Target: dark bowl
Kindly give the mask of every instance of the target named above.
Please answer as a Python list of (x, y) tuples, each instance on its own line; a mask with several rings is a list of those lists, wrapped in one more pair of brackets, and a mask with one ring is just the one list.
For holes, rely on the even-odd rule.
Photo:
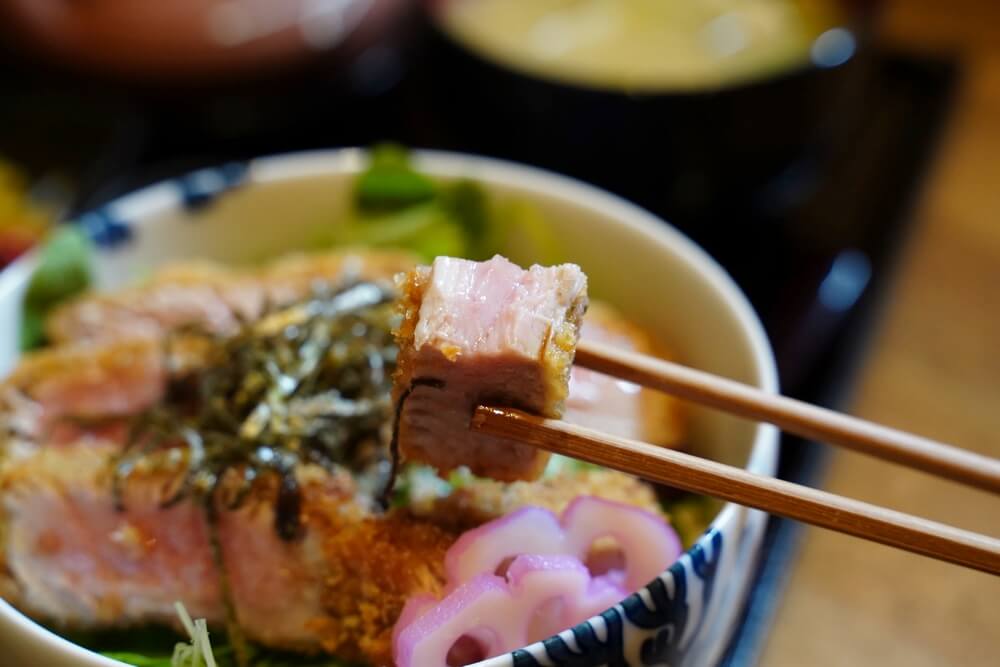
[(435, 90), (433, 116), (441, 131), (432, 139), (436, 144), (539, 164), (601, 185), (639, 202), (683, 226), (709, 224), (741, 208), (776, 206), (787, 195), (789, 176), (820, 171), (798, 167), (821, 159), (838, 137), (845, 101), (850, 99), (874, 3), (845, 3), (845, 22), (839, 28), (851, 46), (825, 62), (815, 59), (774, 75), (728, 87), (700, 90), (669, 90), (633, 92), (595, 88), (543, 78), (506, 67), (469, 50), (441, 28), (434, 18), (442, 3), (427, 3), (428, 41), (427, 84)]

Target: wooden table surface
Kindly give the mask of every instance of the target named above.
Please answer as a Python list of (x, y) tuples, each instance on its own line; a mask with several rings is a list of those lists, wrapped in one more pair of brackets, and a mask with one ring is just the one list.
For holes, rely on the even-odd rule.
[[(881, 30), (885, 40), (928, 51), (947, 49), (962, 56), (965, 72), (954, 112), (918, 208), (915, 232), (909, 239), (850, 409), (855, 414), (1000, 457), (1000, 3), (995, 0), (901, 0), (888, 3)], [(765, 666), (844, 665), (908, 666), (1000, 665), (1000, 578), (965, 570), (810, 527), (760, 664)], [(1000, 498), (848, 453), (835, 455), (825, 486), (832, 491), (1000, 537)]]

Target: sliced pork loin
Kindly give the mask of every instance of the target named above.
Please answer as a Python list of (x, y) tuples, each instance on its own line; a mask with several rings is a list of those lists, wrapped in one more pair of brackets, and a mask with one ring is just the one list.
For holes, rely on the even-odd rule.
[(85, 434), (91, 439), (97, 431), (122, 431), (128, 418), (156, 404), (162, 397), (167, 384), (169, 363), (165, 362), (162, 347), (153, 341), (133, 340), (104, 344), (83, 343), (45, 349), (27, 356), (0, 385), (0, 461), (32, 451), (43, 444), (54, 445), (78, 442)]
[[(62, 352), (32, 365), (42, 383), (55, 384), (46, 370), (57, 364), (69, 365), (67, 354), (80, 357), (84, 366), (92, 368), (98, 357), (89, 354), (88, 343), (118, 339), (161, 339), (165, 334), (193, 325), (212, 333), (224, 334), (235, 329), (240, 320), (254, 320), (265, 303), (280, 306), (306, 295), (315, 284), (336, 283), (350, 276), (372, 280), (389, 280), (397, 273), (411, 269), (417, 263), (410, 254), (393, 251), (367, 251), (363, 253), (338, 252), (290, 256), (256, 270), (235, 270), (206, 262), (192, 262), (172, 265), (154, 274), (144, 285), (115, 292), (85, 295), (57, 309), (47, 322), (48, 335), (56, 342), (73, 343), (73, 352)], [(564, 419), (622, 436), (672, 447), (682, 444), (685, 429), (676, 399), (583, 369), (573, 367)], [(645, 332), (626, 321), (612, 307), (593, 301), (580, 331), (581, 337), (640, 352), (669, 357), (665, 351), (655, 346)], [(126, 381), (132, 374), (151, 368), (130, 360), (144, 358), (160, 364), (160, 357), (137, 343), (132, 351), (99, 362)], [(82, 372), (70, 388), (78, 398), (103, 405), (117, 399), (128, 405), (150, 398), (141, 394), (134, 396), (111, 391), (117, 384), (105, 384), (102, 390), (89, 392), (84, 388), (89, 372)], [(173, 371), (198, 366), (200, 351), (192, 341), (177, 340), (170, 361)]]
[[(27, 357), (0, 386), (0, 595), (36, 617), (64, 627), (100, 628), (175, 622), (173, 603), (179, 601), (220, 628), (225, 609), (204, 506), (191, 499), (161, 509), (166, 492), (176, 486), (176, 471), (168, 466), (136, 469), (127, 480), (123, 512), (114, 507), (111, 474), (128, 436), (130, 418), (161, 401), (171, 378), (200, 367), (203, 350), (177, 335), (164, 355), (163, 335), (190, 325), (222, 335), (259, 314), (263, 304), (287, 303), (309, 293), (317, 281), (334, 284), (347, 274), (376, 280), (413, 266), (409, 256), (385, 253), (358, 257), (340, 254), (283, 260), (257, 272), (233, 272), (203, 264), (167, 269), (142, 287), (110, 295), (87, 296), (60, 310), (50, 324), (50, 335), (65, 343)], [(375, 665), (391, 664), (391, 630), (406, 599), (416, 593), (438, 593), (443, 581), (443, 555), (460, 531), (526, 504), (542, 504), (557, 511), (579, 493), (596, 493), (654, 509), (657, 503), (649, 488), (618, 472), (590, 471), (507, 485), (481, 479), (438, 501), (382, 515), (351, 472), (302, 466), (295, 471), (302, 490), (301, 537), (287, 542), (274, 531), (278, 477), (261, 473), (240, 509), (218, 511), (219, 545), (239, 624), (250, 638), (270, 646), (325, 652)], [(450, 259), (410, 274), (404, 282), (406, 311), (400, 364), (409, 379), (427, 377), (446, 381), (445, 391), (418, 387), (405, 405), (418, 411), (403, 417), (404, 437), (433, 454), (437, 426), (428, 415), (439, 409), (451, 436), (464, 438), (470, 406), (479, 401), (499, 402), (558, 417), (586, 299), (585, 277), (573, 266), (523, 271), (498, 257), (482, 265)], [(479, 473), (506, 479), (534, 477), (542, 470), (545, 458), (507, 443), (478, 441)], [(642, 334), (600, 311), (584, 327), (584, 334), (642, 350)], [(614, 403), (618, 415), (642, 413), (623, 393), (615, 402), (568, 400), (569, 414), (581, 419)], [(444, 439), (443, 470), (466, 458)], [(574, 371), (574, 385), (596, 380)], [(418, 332), (423, 305), (431, 315)], [(604, 382), (598, 391), (619, 390)]]
[[(181, 449), (167, 450), (134, 470), (123, 487), (123, 509), (115, 506), (112, 481), (115, 464), (126, 446), (130, 418), (161, 401), (168, 381), (161, 345), (156, 341), (130, 340), (56, 347), (28, 356), (0, 387), (0, 583), (4, 597), (32, 615), (60, 626), (79, 628), (117, 627), (176, 622), (175, 601), (182, 601), (193, 615), (207, 618), (216, 628), (224, 619), (224, 604), (204, 506), (189, 498), (169, 507), (161, 506), (177, 487), (186, 462)], [(275, 530), (276, 476), (261, 475), (239, 510), (218, 512), (220, 559), (231, 582), (232, 596), (239, 623), (249, 637), (271, 646), (319, 651), (320, 637), (312, 626), (324, 614), (320, 603), (326, 574), (322, 531), (307, 531), (301, 541), (284, 541)], [(370, 517), (372, 503), (359, 501), (354, 478), (345, 468), (335, 475), (305, 465), (297, 473), (302, 490), (304, 523), (309, 513), (338, 511), (356, 517)]]
[[(176, 622), (173, 603), (178, 600), (217, 629), (222, 626), (225, 609), (204, 506), (190, 498), (166, 508), (161, 503), (176, 487), (183, 456), (173, 457), (171, 448), (127, 477), (122, 511), (116, 508), (112, 493), (112, 472), (128, 436), (128, 419), (161, 399), (170, 371), (159, 362), (163, 347), (151, 340), (55, 347), (27, 357), (2, 387), (0, 455), (0, 595), (32, 615), (60, 627), (100, 628)], [(470, 483), (452, 498), (382, 514), (349, 471), (302, 466), (295, 472), (302, 494), (300, 538), (286, 542), (275, 530), (276, 476), (260, 474), (244, 504), (233, 512), (218, 504), (220, 558), (229, 581), (237, 620), (248, 637), (269, 646), (329, 653), (375, 665), (391, 665), (391, 630), (408, 597), (418, 593), (438, 593), (444, 581), (443, 556), (460, 531), (526, 504), (540, 503), (559, 511), (576, 495), (598, 491), (634, 504), (655, 508), (655, 497), (634, 479), (611, 471), (595, 471), (506, 486), (486, 481)], [(219, 502), (229, 496), (229, 485), (222, 483)]]
[[(567, 472), (536, 481), (504, 485), (488, 480), (476, 481), (428, 506), (374, 513), (346, 470), (333, 474), (305, 465), (296, 474), (302, 489), (302, 537), (293, 541), (281, 540), (274, 528), (277, 479), (261, 475), (247, 501), (237, 510), (218, 509), (218, 531), (221, 559), (229, 582), (237, 620), (247, 637), (268, 646), (329, 654), (370, 665), (391, 665), (391, 631), (408, 598), (419, 593), (439, 594), (444, 584), (444, 555), (460, 532), (525, 505), (541, 505), (559, 513), (579, 494), (597, 494), (658, 512), (658, 504), (650, 488), (622, 473), (602, 470)], [(165, 508), (161, 506), (166, 490), (176, 485), (169, 468), (132, 474), (127, 485), (123, 511), (116, 510), (110, 491), (110, 472), (121, 442), (96, 429), (61, 447), (42, 447), (0, 467), (0, 594), (21, 609), (56, 626), (74, 628), (132, 627), (152, 623), (177, 625), (173, 603), (180, 600), (195, 617), (205, 617), (213, 628), (223, 627), (225, 608), (204, 507), (190, 499)]]
[[(299, 466), (294, 473), (301, 491), (300, 521), (303, 528), (298, 539), (284, 540), (275, 529), (278, 476), (260, 473), (242, 505), (233, 511), (225, 507), (243, 473), (237, 466), (224, 478), (216, 498), (219, 559), (214, 556), (205, 506), (193, 495), (165, 508), (163, 502), (177, 490), (187, 461), (180, 448), (163, 450), (134, 469), (123, 485), (122, 508), (115, 506), (112, 473), (127, 442), (130, 417), (158, 402), (163, 397), (168, 372), (157, 361), (163, 352), (155, 341), (119, 341), (111, 343), (59, 347), (29, 356), (4, 383), (0, 397), (0, 594), (24, 611), (60, 627), (81, 628), (130, 627), (152, 623), (177, 624), (174, 603), (181, 600), (192, 614), (221, 628), (225, 611), (220, 574), (226, 572), (237, 621), (248, 637), (268, 646), (308, 651), (333, 651), (345, 658), (388, 665), (392, 625), (409, 595), (439, 590), (443, 555), (458, 533), (427, 521), (407, 521), (382, 513), (346, 467), (328, 471), (309, 465)], [(363, 592), (358, 591), (361, 565), (341, 561), (344, 553), (375, 553), (398, 565), (391, 580), (370, 578)], [(381, 611), (376, 619), (369, 616), (376, 604)]]
[[(6, 528), (4, 560), (15, 591), (14, 603), (31, 614), (63, 626), (106, 627), (175, 622), (174, 602), (182, 601), (192, 614), (218, 626), (224, 619), (220, 579), (211, 550), (206, 514), (198, 503), (188, 500), (163, 509), (164, 487), (170, 484), (164, 473), (133, 476), (128, 483), (124, 511), (116, 510), (110, 491), (110, 471), (118, 443), (93, 441), (59, 448), (40, 448), (35, 454), (6, 467), (0, 480)], [(317, 638), (308, 628), (308, 620), (321, 615), (319, 601), (322, 571), (315, 563), (322, 558), (313, 538), (294, 543), (283, 542), (273, 530), (272, 492), (259, 484), (256, 497), (235, 513), (221, 512), (219, 534), (239, 620), (249, 636), (273, 645), (301, 648), (317, 647)]]
[(586, 277), (578, 266), (569, 264), (546, 268), (535, 265), (526, 271), (498, 255), (485, 263), (439, 256), (430, 267), (420, 267), (401, 278), (403, 322), (398, 331), (399, 358), (393, 396), (399, 407), (398, 444), (404, 459), (428, 463), (443, 474), (465, 464), (474, 474), (504, 481), (536, 479), (542, 472), (550, 455), (530, 446), (469, 431), (469, 423), (475, 406), (481, 403), (510, 406), (551, 417), (561, 417), (567, 396), (569, 376), (582, 319), (587, 306)]
[[(162, 504), (178, 489), (186, 458), (180, 446), (163, 450), (135, 467), (124, 483), (122, 508), (116, 507), (112, 474), (128, 440), (131, 419), (163, 399), (173, 368), (159, 341), (142, 339), (60, 346), (29, 355), (0, 386), (0, 595), (33, 616), (63, 628), (129, 627), (153, 623), (176, 624), (175, 601), (182, 601), (192, 614), (220, 628), (225, 618), (220, 573), (226, 572), (238, 623), (249, 638), (273, 647), (310, 651), (332, 651), (345, 658), (389, 665), (391, 628), (409, 595), (439, 590), (444, 552), (458, 533), (423, 520), (401, 521), (397, 513), (383, 514), (349, 469), (340, 466), (329, 472), (312, 465), (299, 465), (294, 473), (301, 491), (300, 537), (286, 541), (276, 530), (277, 475), (260, 472), (240, 508), (231, 511), (224, 506), (243, 474), (239, 465), (224, 478), (216, 501), (220, 569), (214, 556), (205, 506), (193, 495), (165, 508)], [(341, 559), (345, 553), (380, 553), (383, 561), (408, 564), (394, 570), (391, 582)], [(370, 584), (359, 592), (359, 577)]]
[(59, 345), (34, 352), (24, 358), (9, 376), (0, 383), (0, 452), (4, 433), (25, 446), (42, 444), (51, 445), (74, 442), (97, 422), (109, 427), (158, 404), (164, 396), (169, 380), (186, 376), (209, 362), (210, 351), (204, 338), (193, 336), (179, 336), (167, 347), (160, 341), (141, 338)]
[[(166, 490), (175, 484), (170, 473), (159, 469), (130, 476), (122, 512), (115, 508), (110, 491), (109, 475), (118, 443), (90, 441), (57, 448), (45, 447), (5, 467), (0, 477), (0, 504), (5, 522), (0, 574), (5, 598), (32, 615), (62, 627), (87, 628), (128, 627), (152, 623), (176, 625), (175, 601), (182, 601), (193, 616), (206, 618), (214, 628), (224, 625), (225, 606), (207, 516), (200, 502), (190, 499), (163, 508)], [(295, 541), (282, 540), (274, 529), (277, 479), (263, 475), (239, 510), (218, 509), (220, 561), (229, 583), (236, 619), (247, 637), (268, 646), (311, 652), (328, 650), (348, 659), (386, 664), (392, 626), (408, 596), (441, 589), (443, 555), (456, 534), (427, 522), (372, 514), (369, 503), (358, 500), (350, 473), (331, 474), (304, 465), (297, 474), (302, 490), (303, 535)], [(396, 564), (392, 577), (359, 579), (361, 563), (345, 559), (346, 552), (361, 561), (374, 552)], [(363, 623), (362, 610), (388, 600), (377, 618)]]
[(308, 295), (318, 285), (340, 284), (348, 280), (391, 281), (395, 274), (411, 269), (416, 262), (413, 256), (403, 251), (367, 250), (363, 253), (338, 252), (289, 256), (255, 270), (228, 269), (205, 261), (174, 264), (156, 273), (142, 285), (109, 293), (88, 294), (60, 306), (47, 320), (46, 333), (53, 342), (72, 342), (132, 338), (160, 338), (165, 333), (181, 327), (194, 326), (208, 332), (224, 335), (234, 333), (242, 321), (253, 321), (268, 306), (280, 306), (300, 300)]

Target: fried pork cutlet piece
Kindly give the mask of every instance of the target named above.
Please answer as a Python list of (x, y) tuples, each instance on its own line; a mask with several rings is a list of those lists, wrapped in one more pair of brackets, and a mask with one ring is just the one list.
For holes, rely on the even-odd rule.
[(473, 409), (479, 403), (513, 406), (546, 416), (561, 417), (567, 393), (569, 374), (579, 333), (579, 324), (587, 306), (586, 277), (577, 265), (567, 264), (546, 268), (535, 265), (526, 271), (499, 256), (483, 263), (439, 256), (430, 267), (419, 267), (401, 280), (403, 322), (397, 334), (400, 351), (393, 398), (400, 407), (398, 438), (401, 453), (406, 459), (428, 463), (443, 474), (464, 464), (477, 475), (507, 481), (538, 478), (550, 455), (528, 445), (470, 432), (469, 424)]
[[(179, 601), (217, 628), (225, 621), (220, 572), (213, 555), (205, 508), (196, 496), (162, 507), (177, 489), (188, 458), (180, 448), (163, 450), (133, 470), (124, 484), (123, 511), (115, 508), (112, 473), (129, 437), (129, 419), (161, 400), (167, 382), (161, 343), (145, 339), (55, 347), (28, 357), (0, 388), (0, 594), (35, 617), (63, 627), (88, 628), (122, 627), (175, 622), (174, 602)], [(375, 512), (373, 501), (345, 467), (330, 474), (314, 466), (300, 466), (295, 473), (302, 491), (300, 538), (284, 541), (275, 530), (275, 508), (279, 482), (276, 476), (260, 473), (239, 510), (218, 508), (219, 546), (238, 623), (248, 637), (268, 646), (313, 652), (335, 648), (338, 653), (377, 664), (389, 655), (391, 629), (403, 601), (414, 594), (439, 590), (441, 558), (456, 534), (417, 518), (406, 524)], [(355, 558), (364, 553), (379, 553), (378, 563), (396, 563), (385, 570)], [(234, 495), (225, 481), (220, 490), (219, 503)], [(229, 473), (235, 483), (241, 471), (238, 466)]]
[(267, 306), (280, 306), (297, 301), (309, 295), (317, 283), (335, 285), (351, 279), (378, 281), (390, 281), (395, 274), (412, 268), (416, 262), (412, 255), (401, 251), (367, 250), (363, 253), (340, 252), (312, 255), (294, 255), (276, 261), (258, 270), (227, 269), (207, 261), (174, 264), (163, 269), (142, 285), (110, 293), (86, 294), (57, 308), (46, 322), (46, 334), (55, 342), (128, 338), (161, 338), (165, 333), (186, 326), (195, 326), (208, 332), (223, 335), (234, 333), (242, 321), (256, 320)]
[[(225, 620), (220, 574), (214, 559), (206, 513), (198, 500), (187, 498), (168, 507), (162, 505), (176, 485), (177, 471), (165, 467), (133, 474), (126, 487), (123, 511), (116, 508), (111, 494), (110, 473), (119, 443), (107, 442), (40, 448), (31, 455), (6, 464), (0, 472), (0, 503), (6, 528), (2, 562), (9, 582), (5, 589), (14, 591), (13, 603), (32, 615), (64, 627), (89, 628), (134, 626), (151, 623), (175, 624), (174, 602), (181, 600), (193, 615), (218, 626)], [(267, 645), (299, 650), (318, 650), (320, 639), (310, 625), (324, 614), (321, 598), (326, 569), (319, 531), (306, 531), (301, 541), (283, 541), (273, 527), (277, 482), (264, 476), (238, 510), (218, 509), (219, 545), (238, 621), (247, 636)], [(307, 507), (350, 506), (354, 501), (354, 486), (350, 475), (308, 475), (302, 471), (303, 504)]]
[(0, 385), (0, 459), (4, 448), (4, 434), (13, 442), (29, 449), (43, 441), (49, 444), (77, 441), (75, 423), (98, 420), (108, 423), (116, 418), (125, 419), (150, 407), (160, 400), (166, 388), (168, 371), (161, 346), (150, 341), (135, 340), (104, 344), (84, 343), (45, 349), (28, 355)]
[[(199, 366), (202, 351), (175, 335), (166, 356), (161, 336), (192, 323), (221, 334), (260, 310), (260, 285), (216, 267), (165, 270), (147, 287), (108, 297), (95, 297), (77, 302), (82, 313), (93, 307), (115, 325), (106, 337), (99, 329), (87, 334), (86, 318), (68, 306), (61, 321), (85, 341), (61, 346), (28, 357), (0, 388), (0, 594), (38, 618), (67, 627), (101, 628), (175, 622), (173, 603), (178, 600), (218, 628), (223, 622), (225, 606), (204, 507), (190, 498), (162, 509), (161, 502), (178, 486), (173, 468), (186, 460), (161, 452), (165, 467), (143, 466), (128, 478), (123, 512), (115, 509), (111, 481), (114, 464), (128, 437), (128, 419), (162, 400), (169, 379)], [(301, 537), (286, 542), (275, 530), (276, 477), (260, 475), (239, 510), (218, 509), (219, 547), (238, 621), (247, 636), (268, 646), (326, 652), (376, 665), (391, 664), (391, 631), (405, 600), (418, 593), (438, 593), (443, 583), (442, 556), (460, 531), (528, 503), (559, 510), (578, 493), (594, 493), (644, 506), (654, 502), (649, 488), (621, 474), (593, 471), (507, 486), (487, 480), (471, 482), (421, 516), (401, 510), (379, 515), (346, 470), (330, 473), (304, 465), (295, 473), (302, 488)], [(278, 261), (266, 281), (271, 304), (306, 294), (316, 279), (340, 278), (344, 265), (342, 256)], [(558, 337), (577, 325), (586, 300), (580, 284), (574, 302), (566, 307), (562, 331), (549, 331), (536, 352), (536, 364), (561, 369), (561, 385), (536, 390), (552, 404), (565, 397), (565, 374), (573, 354)], [(507, 313), (508, 333), (535, 331), (542, 304), (528, 304), (520, 294), (521, 317)], [(201, 308), (198, 300), (222, 293), (226, 298)], [(388, 274), (398, 268), (388, 259), (377, 270)], [(215, 286), (209, 293), (196, 288), (205, 281)]]
[[(419, 517), (404, 509), (378, 516), (358, 497), (349, 473), (330, 475), (311, 467), (297, 474), (303, 489), (303, 536), (290, 542), (280, 539), (274, 529), (275, 480), (262, 476), (244, 505), (236, 511), (219, 510), (218, 535), (238, 622), (248, 637), (268, 646), (311, 652), (322, 651), (374, 665), (391, 665), (391, 632), (407, 598), (420, 593), (440, 594), (444, 581), (443, 556), (462, 530), (529, 504), (561, 511), (578, 494), (595, 494), (656, 510), (651, 488), (624, 474), (600, 470), (569, 471), (543, 480), (506, 485), (490, 480), (472, 481)], [(39, 448), (31, 455), (0, 467), (0, 508), (6, 525), (0, 559), (0, 589), (11, 602), (34, 616), (63, 627), (90, 628), (138, 626), (149, 623), (175, 623), (173, 603), (181, 600), (191, 613), (220, 628), (224, 619), (223, 598), (204, 508), (190, 499), (163, 509), (162, 500), (176, 484), (168, 466), (134, 474), (129, 480), (122, 513), (115, 509), (110, 492), (110, 469), (120, 444), (95, 434), (87, 444)]]
[[(90, 629), (176, 623), (175, 601), (182, 601), (193, 616), (206, 618), (212, 627), (222, 627), (226, 615), (219, 571), (214, 558), (207, 515), (200, 501), (188, 498), (166, 508), (161, 505), (176, 484), (176, 473), (166, 467), (132, 474), (128, 482), (123, 511), (116, 510), (110, 490), (110, 472), (119, 443), (106, 441), (59, 447), (45, 447), (0, 468), (0, 509), (4, 526), (0, 565), (0, 589), (13, 604), (33, 616), (62, 627)], [(403, 514), (377, 515), (356, 494), (356, 486), (347, 470), (332, 475), (305, 465), (297, 473), (302, 489), (302, 537), (291, 541), (281, 539), (275, 529), (276, 479), (262, 475), (241, 507), (231, 511), (222, 506), (226, 488), (219, 493), (217, 529), (222, 562), (239, 626), (249, 639), (271, 647), (308, 652), (326, 652), (372, 664), (389, 664), (392, 627), (407, 598), (418, 593), (438, 593), (443, 585), (443, 555), (458, 533)]]
[[(679, 401), (674, 397), (574, 365), (570, 378), (569, 393), (563, 420), (610, 434), (673, 448), (682, 446), (686, 433), (682, 407)], [(671, 354), (654, 344), (647, 333), (627, 321), (610, 306), (592, 300), (581, 328), (581, 339), (598, 342), (623, 349), (669, 359)]]
[[(28, 354), (7, 378), (0, 382), (0, 454), (3, 449), (3, 433), (7, 434), (9, 440), (29, 449), (39, 443), (50, 445), (77, 442), (85, 433), (92, 437), (96, 421), (108, 428), (119, 428), (133, 416), (158, 404), (164, 396), (170, 381), (186, 376), (210, 360), (211, 353), (209, 341), (199, 336), (177, 336), (167, 347), (160, 341), (135, 339), (67, 344), (42, 349)], [(87, 427), (82, 431), (77, 427), (82, 424)]]
[[(193, 614), (207, 618), (217, 628), (225, 619), (222, 595), (203, 506), (189, 499), (163, 509), (162, 501), (177, 485), (173, 467), (185, 462), (164, 452), (161, 466), (150, 464), (127, 478), (123, 513), (115, 509), (111, 488), (112, 469), (128, 435), (125, 420), (29, 423), (47, 413), (71, 414), (83, 404), (97, 418), (103, 408), (66, 399), (68, 391), (39, 391), (40, 380), (72, 382), (74, 366), (117, 369), (87, 358), (82, 349), (63, 350), (64, 356), (32, 360), (12, 377), (9, 387), (19, 389), (21, 422), (29, 422), (24, 437), (36, 444), (0, 463), (0, 588), (7, 599), (34, 616), (65, 627), (101, 628), (175, 622), (173, 603), (181, 600)], [(443, 555), (461, 531), (525, 505), (540, 505), (560, 512), (577, 494), (595, 494), (655, 509), (655, 499), (649, 487), (624, 474), (600, 470), (569, 471), (539, 481), (504, 484), (489, 480), (473, 480), (424, 512), (376, 514), (347, 471), (332, 475), (308, 466), (296, 474), (303, 489), (301, 538), (288, 542), (276, 535), (274, 510), (277, 479), (261, 475), (241, 509), (219, 511), (219, 541), (238, 621), (248, 637), (268, 646), (326, 652), (375, 665), (391, 664), (391, 631), (407, 598), (419, 593), (439, 593), (443, 582)], [(138, 344), (126, 342), (88, 349), (113, 360), (108, 350)], [(123, 384), (118, 389), (123, 395), (144, 393)], [(108, 409), (123, 411), (117, 399), (109, 401)], [(135, 375), (134, 384), (159, 374)]]

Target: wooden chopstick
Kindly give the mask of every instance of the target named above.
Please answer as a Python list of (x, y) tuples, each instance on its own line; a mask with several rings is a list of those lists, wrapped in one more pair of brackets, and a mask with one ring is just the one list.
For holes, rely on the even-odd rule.
[(574, 364), (743, 417), (771, 423), (790, 433), (846, 447), (859, 452), (914, 468), (991, 492), (1000, 494), (1000, 460), (779, 395), (771, 394), (751, 386), (667, 361), (586, 341), (579, 341)]
[(546, 450), (622, 471), (648, 480), (715, 497), (851, 535), (1000, 576), (1000, 540), (789, 482), (748, 472), (742, 469), (645, 443), (612, 436), (557, 420), (542, 418), (512, 409), (478, 406), (473, 418), (472, 428), (491, 435), (523, 442)]

